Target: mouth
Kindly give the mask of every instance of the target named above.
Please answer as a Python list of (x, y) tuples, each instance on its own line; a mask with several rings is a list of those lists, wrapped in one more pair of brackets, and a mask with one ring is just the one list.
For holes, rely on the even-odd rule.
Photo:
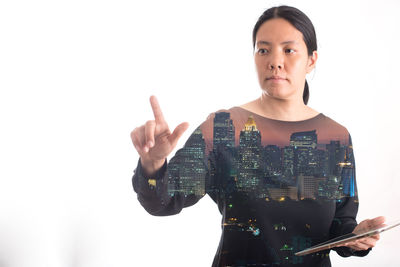
[(273, 82), (283, 82), (287, 80), (283, 78), (268, 78), (265, 80)]
[(266, 78), (268, 79), (266, 80), (287, 80), (285, 78), (278, 76), (271, 76)]

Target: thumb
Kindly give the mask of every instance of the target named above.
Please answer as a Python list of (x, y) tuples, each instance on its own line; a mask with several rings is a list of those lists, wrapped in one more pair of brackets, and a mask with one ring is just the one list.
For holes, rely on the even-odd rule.
[(380, 217), (377, 217), (373, 219), (370, 220), (370, 226), (373, 227), (382, 225), (386, 220), (387, 219), (383, 216), (378, 216)]
[(380, 216), (372, 219), (368, 219), (364, 220), (357, 225), (354, 232), (356, 233), (356, 234), (360, 232), (367, 231), (384, 226), (386, 226), (382, 223), (384, 223), (386, 219), (384, 216)]
[(186, 122), (182, 123), (177, 126), (169, 137), (170, 138), (168, 138), (172, 146), (175, 147), (178, 141), (178, 140), (187, 129), (189, 126), (190, 125)]

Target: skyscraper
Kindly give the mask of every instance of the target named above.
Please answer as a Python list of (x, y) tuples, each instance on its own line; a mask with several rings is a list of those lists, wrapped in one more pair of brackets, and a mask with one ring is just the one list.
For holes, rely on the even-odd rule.
[(216, 149), (219, 145), (220, 146), (228, 148), (234, 148), (235, 144), (235, 130), (232, 119), (230, 117), (230, 113), (226, 112), (220, 112), (216, 113), (214, 118), (213, 137), (213, 145)]
[(205, 142), (200, 127), (198, 127), (187, 141), (184, 148), (178, 149), (177, 154), (181, 156), (175, 157), (174, 161), (170, 161), (168, 173), (169, 174), (168, 187), (168, 194), (173, 195), (177, 192), (183, 193), (184, 195), (188, 195), (192, 194), (197, 195), (205, 195), (205, 180), (206, 166), (207, 162), (205, 160)]
[(340, 160), (341, 156), (341, 152), (340, 141), (332, 140), (329, 142), (331, 143), (326, 145), (326, 149), (328, 152), (328, 175), (332, 175), (337, 176), (341, 173), (340, 172), (338, 164)]
[(355, 185), (355, 176), (354, 159), (353, 155), (352, 146), (350, 145), (344, 148), (346, 153), (345, 154), (344, 161), (339, 163), (342, 169), (341, 170), (341, 182), (343, 190), (343, 195), (347, 197), (354, 197), (355, 195), (356, 190)]
[(261, 135), (258, 129), (254, 120), (253, 116), (250, 116), (247, 121), (244, 128), (240, 133), (239, 145), (238, 176), (238, 190), (246, 192), (256, 191), (259, 183), (260, 176), (262, 176), (262, 171), (260, 167), (261, 163), (260, 152), (262, 147), (261, 142)]
[(290, 146), (294, 147), (295, 156), (294, 161), (294, 172), (295, 176), (301, 174), (310, 176), (315, 174), (317, 167), (317, 154), (316, 150), (317, 146), (317, 137), (316, 130), (311, 130), (313, 131), (296, 132), (291, 135), (290, 140)]

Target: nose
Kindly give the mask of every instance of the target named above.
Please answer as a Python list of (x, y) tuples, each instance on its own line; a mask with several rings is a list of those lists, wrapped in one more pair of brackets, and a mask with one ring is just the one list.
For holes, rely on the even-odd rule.
[(269, 64), (269, 65), (268, 69), (273, 70), (276, 68), (280, 70), (281, 68), (282, 70), (282, 65), (280, 64)]
[(281, 55), (278, 54), (280, 53), (273, 53), (270, 58), (270, 60), (268, 64), (268, 69), (272, 70), (275, 69), (282, 69), (283, 67), (283, 59)]

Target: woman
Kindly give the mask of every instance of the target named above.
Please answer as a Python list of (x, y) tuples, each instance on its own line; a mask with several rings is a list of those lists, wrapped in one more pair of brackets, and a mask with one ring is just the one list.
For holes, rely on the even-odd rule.
[[(194, 131), (185, 144), (168, 163), (166, 159), (187, 127), (188, 123), (182, 123), (171, 133), (154, 95), (150, 99), (155, 119), (133, 130), (131, 134), (132, 141), (140, 157), (133, 179), (133, 186), (141, 204), (150, 214), (160, 216), (177, 214), (185, 207), (191, 206), (206, 194), (214, 200), (223, 216), (221, 241), (212, 266), (330, 266), (329, 251), (324, 251), (300, 257), (293, 255), (298, 251), (340, 235), (384, 224), (384, 217), (379, 217), (359, 223), (355, 220), (358, 208), (354, 155), (350, 135), (346, 128), (323, 114), (307, 106), (309, 93), (306, 76), (315, 66), (317, 59), (317, 45), (314, 27), (306, 15), (294, 7), (280, 6), (268, 9), (260, 17), (253, 30), (253, 44), (255, 64), (262, 93), (258, 99), (239, 106), (214, 112)], [(366, 256), (380, 236), (376, 235), (332, 248), (341, 256)]]

